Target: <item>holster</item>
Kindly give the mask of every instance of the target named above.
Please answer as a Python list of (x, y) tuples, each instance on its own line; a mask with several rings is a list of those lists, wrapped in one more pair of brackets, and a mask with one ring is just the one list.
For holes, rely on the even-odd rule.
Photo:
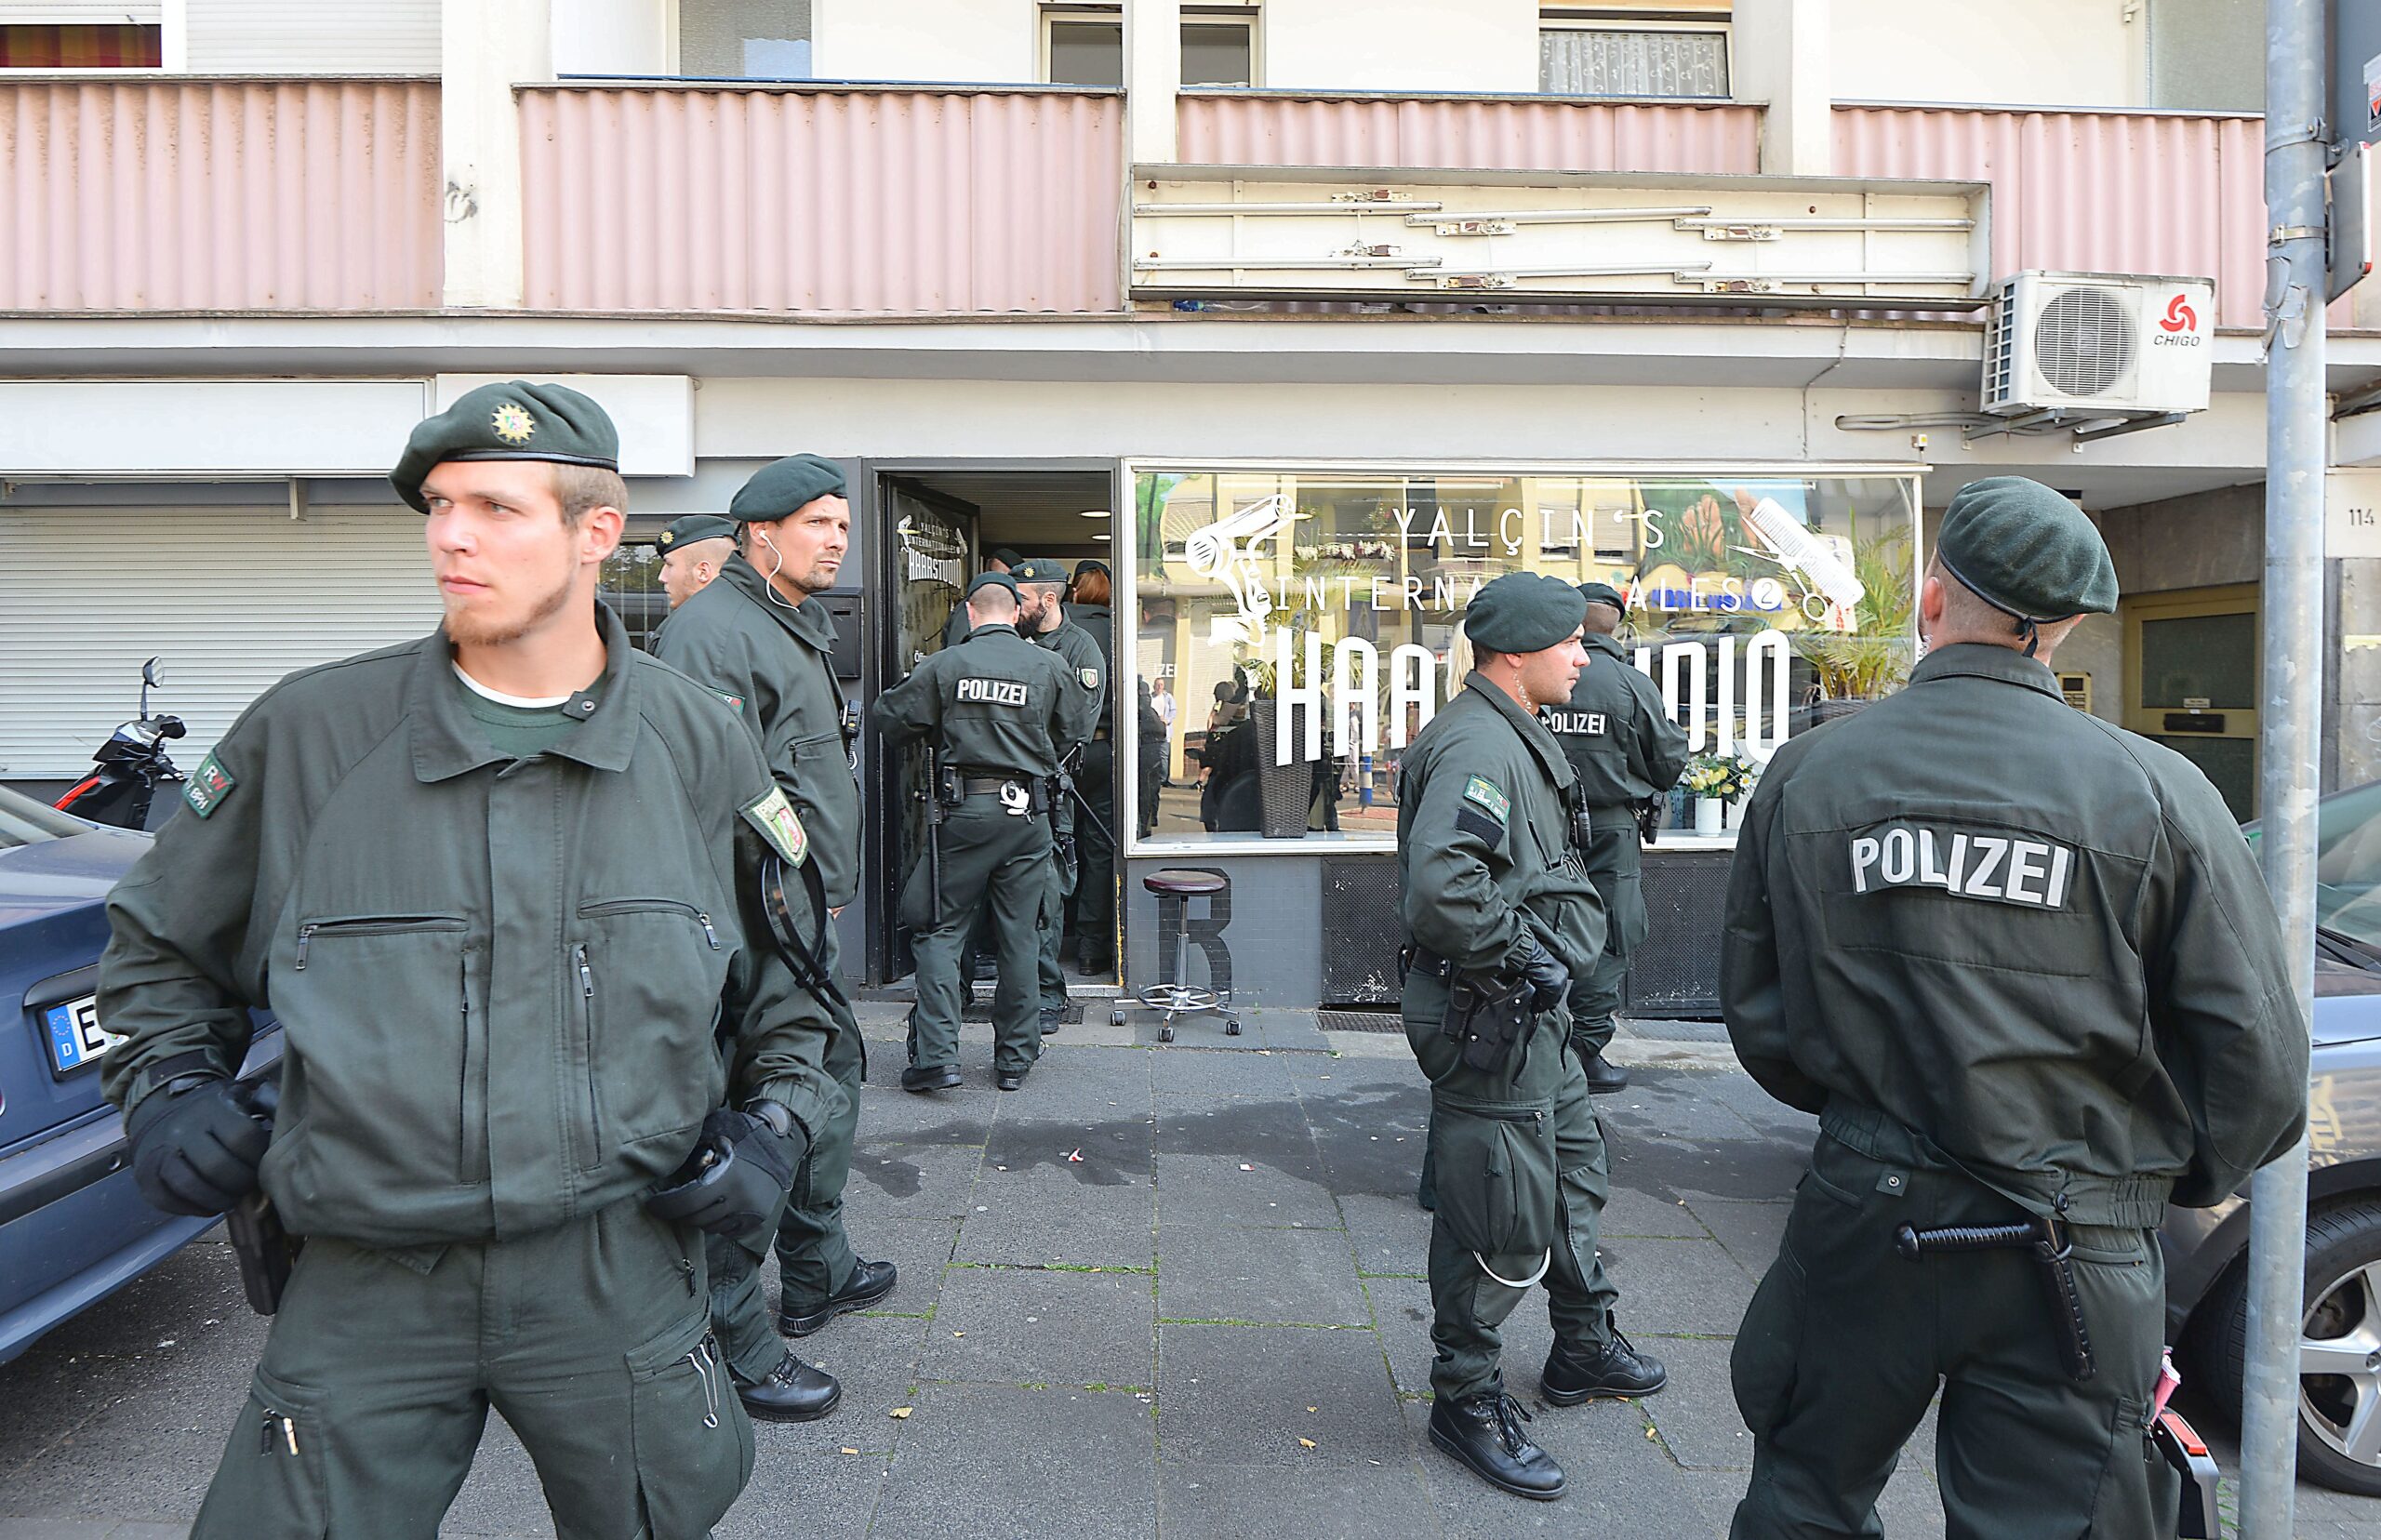
[(1450, 977), (1448, 998), (1441, 1027), (1442, 1036), (1458, 1047), (1465, 1066), (1484, 1073), (1499, 1073), (1520, 1049), (1536, 1020), (1530, 1003), (1532, 989), (1525, 976), (1511, 982), (1460, 974)]
[(1635, 815), (1641, 839), (1647, 846), (1656, 843), (1660, 820), (1660, 806), (1662, 799), (1657, 796), (1649, 796), (1638, 807)]
[(252, 1309), (260, 1316), (272, 1316), (277, 1311), (302, 1241), (288, 1236), (269, 1199), (260, 1188), (241, 1200), (226, 1216), (227, 1233), (238, 1261), (244, 1293)]

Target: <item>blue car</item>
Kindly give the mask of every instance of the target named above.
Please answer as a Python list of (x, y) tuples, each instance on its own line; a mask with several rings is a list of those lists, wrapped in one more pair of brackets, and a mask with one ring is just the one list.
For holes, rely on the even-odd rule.
[[(166, 1215), (144, 1203), (130, 1174), (121, 1119), (100, 1095), (100, 1063), (112, 1041), (94, 1011), (98, 960), (108, 935), (104, 896), (149, 845), (149, 835), (97, 827), (0, 788), (0, 1364), (18, 1356), (44, 1334), (113, 1293), (211, 1228), (214, 1220)], [(278, 1062), (282, 1033), (268, 1026), (251, 1045), (243, 1078), (268, 1073)]]

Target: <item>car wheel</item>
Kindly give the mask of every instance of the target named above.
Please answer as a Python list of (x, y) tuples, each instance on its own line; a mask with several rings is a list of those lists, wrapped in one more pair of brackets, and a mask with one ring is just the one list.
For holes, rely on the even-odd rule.
[[(2381, 1204), (2366, 1202), (2319, 1212), (2308, 1220), (2305, 1297), (2308, 1303), (2300, 1346), (2301, 1393), (2297, 1450), (2297, 1474), (2334, 1490), (2381, 1497)], [(2236, 1268), (2216, 1297), (2212, 1378), (2222, 1404), (2236, 1415), (2241, 1405), (2247, 1322), (2245, 1268)]]

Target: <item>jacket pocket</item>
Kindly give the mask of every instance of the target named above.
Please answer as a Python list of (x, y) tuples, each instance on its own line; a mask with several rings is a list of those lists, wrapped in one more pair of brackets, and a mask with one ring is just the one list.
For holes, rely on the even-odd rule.
[(708, 906), (664, 896), (632, 896), (583, 902), (578, 910), (581, 932), (565, 955), (567, 998), (573, 1004), (574, 1100), (584, 1099), (579, 1150), (582, 1169), (594, 1169), (622, 1156), (653, 1164), (646, 1175), (663, 1175), (671, 1163), (641, 1142), (697, 1126), (725, 1091), (724, 1059), (715, 1029), (737, 936)]
[(288, 1033), (293, 1069), (285, 1074), (285, 1115), (267, 1162), (276, 1199), (295, 1200), (297, 1222), (353, 1204), (378, 1210), (425, 1191), (449, 1192), (473, 1177), (473, 1134), (466, 1114), (472, 1075), (466, 920), (457, 915), (326, 915), (304, 921), (271, 981), (272, 1001)]
[(1432, 1109), (1431, 1152), (1438, 1202), (1437, 1215), (1462, 1245), (1484, 1257), (1539, 1254), (1561, 1240), (1563, 1213), (1555, 1144), (1550, 1122), (1543, 1109), (1461, 1108), (1442, 1101)]
[(1783, 1247), (1762, 1281), (1741, 1323), (1730, 1358), (1732, 1389), (1743, 1421), (1757, 1437), (1767, 1438), (1784, 1424), (1792, 1401), (1806, 1310), (1807, 1281), (1803, 1268), (1789, 1250)]
[(700, 1311), (672, 1326), (625, 1355), (631, 1387), (632, 1444), (645, 1533), (657, 1537), (706, 1535), (733, 1504), (750, 1477), (755, 1460), (752, 1429), (710, 1331), (708, 1311)]
[(322, 1393), (282, 1380), (259, 1367), (253, 1374), (250, 1398), (235, 1422), (220, 1469), (209, 1490), (195, 1528), (199, 1533), (228, 1533), (262, 1540), (323, 1540), (331, 1531), (326, 1439)]

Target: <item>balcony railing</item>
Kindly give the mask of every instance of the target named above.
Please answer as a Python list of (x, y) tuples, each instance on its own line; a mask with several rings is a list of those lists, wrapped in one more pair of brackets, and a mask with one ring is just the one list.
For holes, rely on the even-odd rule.
[(910, 314), (1084, 313), (1119, 310), (1119, 208), (1124, 178), (1122, 99), (1116, 93), (1065, 89), (781, 87), (637, 82), (542, 85), (519, 91), (524, 153), (525, 293), (531, 308), (573, 311)]
[(1185, 164), (1752, 174), (1758, 170), (1762, 109), (1750, 105), (1668, 101), (1595, 101), (1559, 98), (1430, 96), (1193, 90), (1178, 99), (1178, 154)]
[(154, 78), (0, 80), (0, 205), (9, 212), (0, 233), (0, 311), (383, 310), (436, 307), (441, 298), (439, 86), (424, 80), (250, 80)]
[(1972, 179), (1991, 183), (1992, 269), (1996, 276), (2029, 268), (2213, 277), (2217, 285), (2217, 324), (2232, 328), (2261, 325), (2264, 222), (2262, 120), (2253, 116), (1929, 106), (1839, 105), (1834, 111), (1834, 170), (1847, 176)]

